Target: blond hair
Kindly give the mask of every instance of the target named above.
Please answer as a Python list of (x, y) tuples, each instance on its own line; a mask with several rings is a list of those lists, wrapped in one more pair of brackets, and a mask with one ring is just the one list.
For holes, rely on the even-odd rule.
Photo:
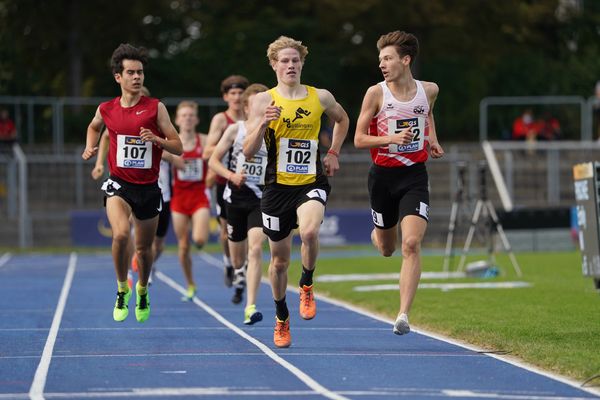
[(289, 37), (281, 36), (269, 45), (267, 51), (267, 57), (271, 65), (272, 64), (277, 61), (277, 56), (279, 51), (287, 48), (291, 48), (296, 50), (299, 52), (301, 61), (303, 64), (308, 52), (308, 48), (302, 44), (302, 42)]
[(248, 101), (250, 96), (263, 92), (267, 91), (268, 87), (262, 84), (258, 83), (254, 83), (247, 87), (247, 88), (243, 93), (241, 97), (241, 102), (244, 107), (248, 105)]
[(408, 54), (411, 58), (410, 64), (412, 64), (419, 52), (419, 46), (418, 39), (412, 34), (402, 31), (393, 31), (381, 36), (377, 42), (377, 48), (379, 51), (388, 46), (394, 46), (399, 56), (402, 57)]
[(187, 107), (192, 108), (195, 113), (197, 114), (198, 110), (198, 105), (196, 102), (187, 100), (184, 100), (179, 103), (176, 110), (176, 114), (180, 109)]

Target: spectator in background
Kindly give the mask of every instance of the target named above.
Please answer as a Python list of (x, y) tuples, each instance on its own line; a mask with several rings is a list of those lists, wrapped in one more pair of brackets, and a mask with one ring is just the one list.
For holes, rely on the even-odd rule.
[(516, 119), (513, 124), (512, 140), (525, 140), (530, 142), (534, 142), (537, 138), (539, 131), (539, 124), (535, 121), (534, 116), (532, 110), (529, 108), (524, 111), (522, 115)]
[(16, 140), (16, 128), (14, 122), (10, 119), (9, 114), (7, 109), (1, 108), (0, 111), (0, 144), (3, 149), (8, 149)]
[(561, 136), (561, 128), (560, 123), (556, 117), (552, 116), (549, 112), (545, 112), (543, 118), (537, 121), (538, 126), (537, 128), (538, 130), (537, 139), (547, 141), (558, 140)]

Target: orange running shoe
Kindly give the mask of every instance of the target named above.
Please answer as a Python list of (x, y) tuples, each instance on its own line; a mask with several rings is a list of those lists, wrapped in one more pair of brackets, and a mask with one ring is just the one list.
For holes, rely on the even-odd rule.
[(313, 319), (316, 314), (316, 303), (314, 299), (313, 289), (313, 285), (308, 286), (304, 285), (299, 289), (300, 295), (299, 313), (302, 319), (308, 320)]
[(131, 269), (135, 272), (137, 273), (138, 271), (138, 263), (136, 255), (135, 254), (132, 256), (131, 265)]
[(291, 343), (291, 338), (289, 324), (289, 317), (284, 321), (280, 321), (276, 316), (276, 323), (274, 331), (274, 343), (276, 347), (281, 348), (285, 348), (290, 347)]

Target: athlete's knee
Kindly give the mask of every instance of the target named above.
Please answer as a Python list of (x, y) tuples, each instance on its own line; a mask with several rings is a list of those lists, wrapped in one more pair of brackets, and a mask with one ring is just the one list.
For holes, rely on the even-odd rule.
[(113, 242), (123, 246), (127, 246), (129, 241), (129, 235), (128, 231), (124, 231), (120, 232), (116, 231), (117, 232), (113, 232)]
[(279, 272), (283, 272), (286, 271), (289, 265), (289, 260), (284, 258), (276, 257), (274, 257), (271, 261), (271, 267), (275, 270)]
[(152, 256), (153, 252), (152, 252), (151, 248), (138, 248), (140, 249), (136, 249), (135, 253), (137, 260), (145, 260), (148, 258), (150, 258), (151, 260)]
[(402, 253), (404, 257), (410, 256), (412, 255), (419, 254), (421, 245), (421, 241), (418, 237), (414, 236), (408, 236), (402, 239)]
[(200, 250), (204, 247), (205, 243), (205, 239), (201, 238), (192, 238), (194, 245), (196, 248), (196, 249)]
[(396, 247), (394, 243), (381, 243), (378, 248), (382, 256), (387, 257), (391, 257), (395, 251)]
[(153, 249), (154, 253), (158, 255), (162, 253), (164, 249), (164, 242), (160, 241), (155, 241), (153, 245)]
[(387, 257), (391, 257), (396, 250), (396, 246), (394, 242), (387, 242), (383, 240), (376, 234), (376, 230), (374, 228), (371, 233), (371, 240), (374, 246), (375, 246), (382, 256)]
[(248, 259), (254, 260), (258, 260), (260, 261), (262, 257), (262, 247), (263, 246), (254, 244), (249, 246), (248, 253)]
[(189, 252), (189, 247), (190, 249), (189, 242), (186, 240), (182, 240), (178, 242), (178, 245), (179, 253), (184, 253), (184, 254)]
[(303, 243), (310, 244), (314, 243), (318, 241), (319, 231), (319, 227), (310, 227), (306, 228), (303, 228), (300, 232), (300, 236)]

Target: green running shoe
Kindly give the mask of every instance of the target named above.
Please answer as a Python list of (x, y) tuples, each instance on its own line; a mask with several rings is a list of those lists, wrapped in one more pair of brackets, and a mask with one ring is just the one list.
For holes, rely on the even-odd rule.
[(131, 289), (127, 292), (118, 292), (113, 313), (113, 317), (115, 321), (120, 322), (124, 321), (128, 315), (128, 303), (130, 299), (131, 295)]
[(136, 318), (138, 322), (145, 322), (149, 318), (150, 312), (150, 306), (149, 295), (148, 290), (144, 295), (139, 295), (136, 289), (136, 306), (135, 310)]
[(256, 310), (256, 306), (254, 304), (247, 306), (245, 309), (244, 316), (245, 314), (244, 324), (249, 325), (251, 325), (262, 320), (263, 318), (262, 314), (258, 311)]

